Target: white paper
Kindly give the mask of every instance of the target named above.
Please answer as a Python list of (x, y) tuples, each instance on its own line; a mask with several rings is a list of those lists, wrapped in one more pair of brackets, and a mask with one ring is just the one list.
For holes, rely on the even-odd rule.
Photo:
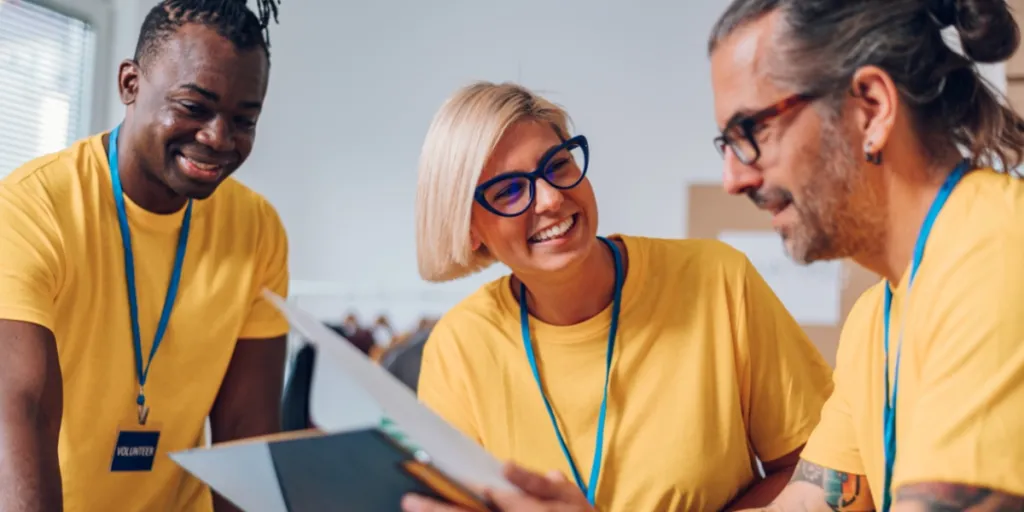
[(314, 424), (321, 430), (330, 433), (377, 427), (380, 423), (384, 413), (374, 399), (365, 391), (360, 383), (336, 369), (332, 357), (318, 355), (314, 361), (309, 399), (309, 408)]
[(745, 253), (755, 267), (798, 323), (805, 325), (837, 325), (841, 319), (840, 303), (843, 280), (843, 269), (840, 261), (817, 262), (806, 266), (793, 262), (786, 253), (781, 237), (774, 232), (758, 231), (724, 231), (719, 236), (720, 240)]
[[(316, 372), (331, 370), (344, 374), (347, 382), (356, 383), (373, 399), (382, 412), (396, 424), (403, 433), (426, 453), (437, 468), (465, 485), (510, 490), (515, 489), (503, 476), (501, 463), (474, 441), (470, 439), (418, 401), (413, 391), (320, 321), (290, 304), (274, 293), (264, 289), (264, 296), (285, 315), (292, 327), (318, 348)], [(348, 403), (323, 400), (330, 390), (314, 388), (311, 403), (311, 414), (318, 427), (326, 431), (350, 428), (351, 422), (337, 422), (338, 415), (344, 415)]]
[(170, 458), (240, 508), (248, 512), (287, 512), (268, 445), (264, 442), (240, 442), (231, 443), (211, 449), (199, 448), (170, 453)]

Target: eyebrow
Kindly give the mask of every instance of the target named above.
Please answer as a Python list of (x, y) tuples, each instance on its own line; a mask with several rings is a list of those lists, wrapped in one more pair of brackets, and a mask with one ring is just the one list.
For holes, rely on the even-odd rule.
[[(539, 166), (540, 162), (550, 159), (557, 151), (555, 150), (562, 148), (564, 141), (548, 148), (537, 161), (537, 166)], [(536, 171), (537, 167), (529, 170), (515, 169), (509, 169), (495, 174), (495, 177), (507, 174), (516, 173), (527, 173)]]
[[(200, 86), (194, 83), (186, 83), (180, 88), (192, 91), (204, 97), (210, 101), (216, 102), (220, 102), (220, 96), (216, 93)], [(262, 102), (256, 101), (243, 101), (238, 104), (239, 106), (245, 109), (260, 109), (262, 106)]]
[(755, 111), (751, 109), (742, 108), (737, 111), (727, 120), (722, 129), (723, 131), (727, 130), (731, 127), (737, 123), (754, 115)]
[(564, 149), (566, 141), (562, 141), (550, 147), (544, 152), (540, 158), (537, 163), (539, 165), (543, 161), (548, 160), (556, 154), (560, 149)]

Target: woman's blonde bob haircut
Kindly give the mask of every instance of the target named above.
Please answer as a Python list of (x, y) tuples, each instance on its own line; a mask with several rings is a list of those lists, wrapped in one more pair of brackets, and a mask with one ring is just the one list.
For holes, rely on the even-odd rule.
[(558, 128), (562, 137), (568, 136), (570, 119), (565, 110), (520, 85), (509, 83), (476, 82), (460, 89), (443, 104), (433, 119), (422, 147), (419, 164), (416, 203), (416, 232), (418, 268), (422, 278), (431, 282), (450, 281), (473, 274), (491, 265), (495, 261), (484, 246), (477, 251), (472, 250), (470, 226), (474, 200), (474, 192), (482, 172), (492, 152), (507, 129), (520, 120), (531, 120), (548, 123)]

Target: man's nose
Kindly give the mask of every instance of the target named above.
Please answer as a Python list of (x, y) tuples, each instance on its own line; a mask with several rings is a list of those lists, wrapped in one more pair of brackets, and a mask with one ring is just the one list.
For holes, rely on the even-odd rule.
[(217, 116), (210, 120), (198, 133), (196, 137), (198, 142), (218, 152), (225, 153), (234, 150), (236, 146), (234, 136), (234, 132), (227, 121)]
[(763, 176), (761, 172), (753, 166), (745, 164), (739, 160), (731, 149), (726, 149), (724, 154), (723, 173), (723, 185), (725, 189), (729, 194), (736, 195), (744, 194), (751, 189), (757, 189), (761, 187), (763, 183)]

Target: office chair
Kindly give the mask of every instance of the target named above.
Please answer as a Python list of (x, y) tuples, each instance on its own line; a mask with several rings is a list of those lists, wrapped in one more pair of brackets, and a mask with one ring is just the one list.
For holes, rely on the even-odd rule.
[(431, 329), (427, 328), (414, 333), (412, 337), (402, 344), (387, 351), (380, 360), (381, 366), (415, 392), (417, 391), (423, 350), (425, 344), (430, 335)]
[(310, 415), (310, 394), (313, 370), (317, 351), (313, 345), (306, 343), (299, 350), (293, 360), (290, 375), (284, 389), (281, 410), (282, 431), (304, 430), (312, 427)]

